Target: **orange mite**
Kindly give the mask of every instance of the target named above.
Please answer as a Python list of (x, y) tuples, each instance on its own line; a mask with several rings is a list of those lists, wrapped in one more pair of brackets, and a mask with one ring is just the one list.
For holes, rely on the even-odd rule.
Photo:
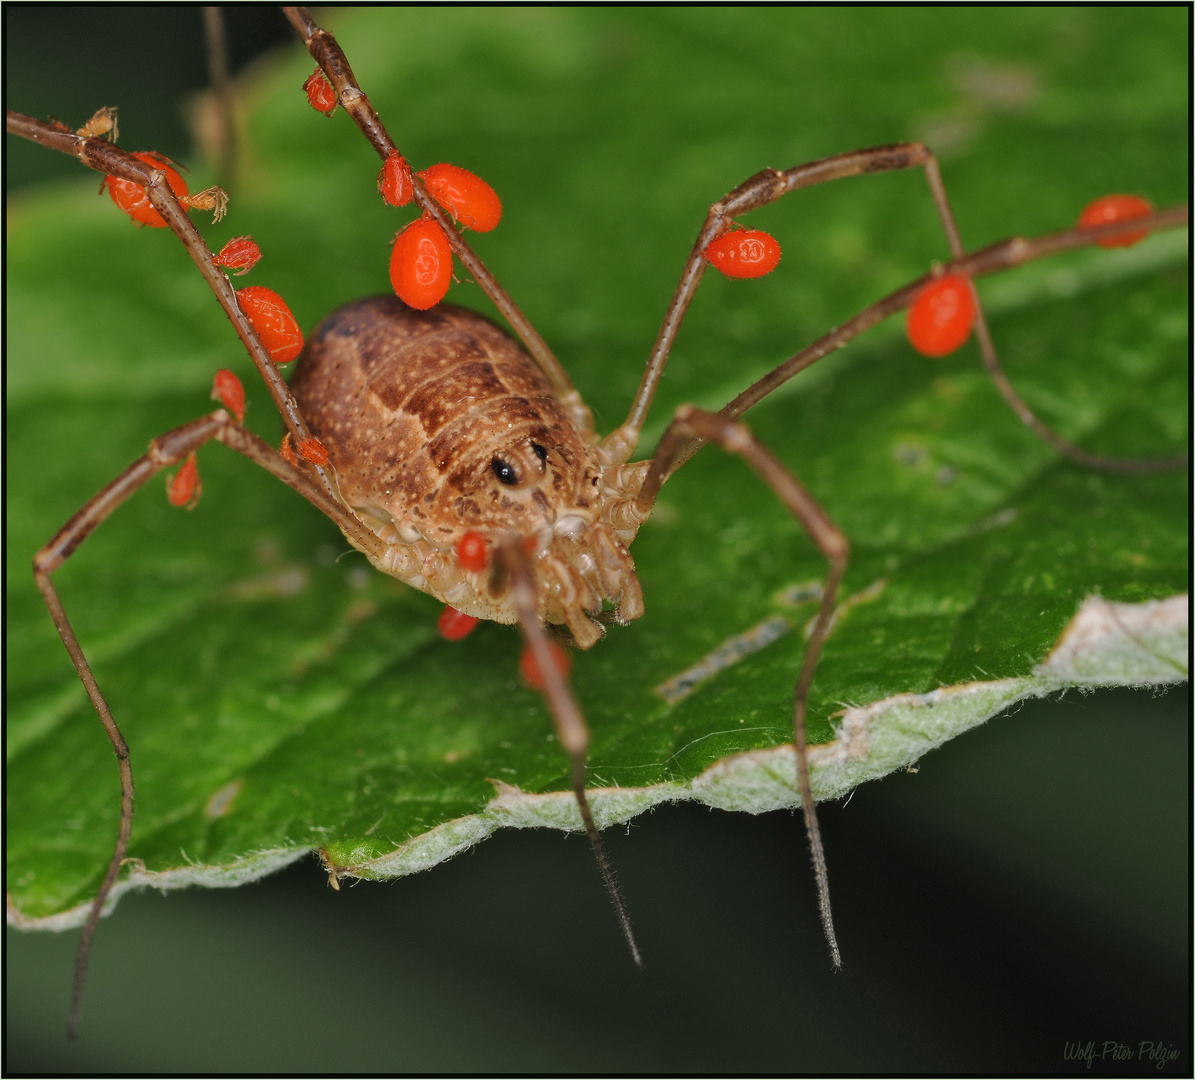
[(187, 457), (178, 472), (169, 477), (167, 483), (167, 494), (169, 502), (174, 506), (192, 510), (198, 502), (202, 492), (202, 486), (198, 470), (196, 453), (192, 451)]
[(419, 173), (430, 194), (464, 226), (479, 232), (490, 231), (498, 225), (502, 214), (501, 202), (493, 188), (479, 177), (465, 169), (442, 162)]
[(236, 291), (238, 304), (255, 329), (261, 341), (274, 363), (281, 365), (295, 360), (303, 350), (304, 339), (296, 320), (283, 299), (275, 292), (263, 286), (249, 286)]
[(918, 352), (928, 357), (942, 357), (957, 350), (969, 337), (976, 318), (975, 300), (969, 280), (959, 275), (947, 275), (926, 285), (909, 309), (906, 321), (906, 331), (909, 341)]
[(457, 564), (464, 570), (477, 572), (485, 569), (489, 561), (487, 543), (481, 535), (472, 531), (465, 533), (457, 544), (456, 549)]
[(460, 641), (471, 633), (480, 620), (476, 617), (470, 616), (447, 605), (439, 617), (437, 628), (440, 636), (449, 641)]
[(250, 236), (241, 236), (228, 241), (213, 258), (214, 264), (223, 268), (234, 271), (237, 276), (242, 276), (252, 269), (262, 257), (260, 249)]
[(764, 276), (774, 270), (781, 258), (780, 244), (771, 235), (759, 230), (743, 230), (730, 231), (711, 242), (703, 251), (703, 257), (712, 265), (726, 276), (736, 278), (755, 278)]
[[(167, 223), (152, 205), (144, 187), (132, 181), (107, 177), (104, 182), (115, 204), (139, 224), (155, 228), (166, 227)], [(163, 172), (173, 193), (181, 199), (187, 196), (188, 190), (185, 180), (172, 166), (171, 160), (155, 152), (139, 152), (132, 155), (137, 159)]]
[[(1149, 201), (1137, 196), (1124, 194), (1113, 194), (1096, 199), (1084, 209), (1077, 223), (1082, 229), (1148, 216), (1154, 209)], [(1148, 235), (1148, 229), (1111, 238), (1096, 240), (1096, 245), (1106, 249), (1131, 246), (1145, 239)]]
[(413, 189), (410, 170), (403, 156), (396, 150), (389, 154), (378, 176), (378, 191), (389, 205), (400, 207), (410, 202), (413, 196)]
[(212, 387), (211, 398), (219, 401), (236, 416), (238, 423), (243, 423), (245, 411), (245, 392), (242, 383), (234, 373), (226, 369), (219, 369), (215, 374)]
[[(519, 666), (521, 675), (529, 687), (542, 693), (545, 689), (546, 682), (530, 646), (526, 646), (520, 656)], [(566, 676), (571, 668), (571, 660), (566, 650), (554, 641), (547, 642), (554, 666), (561, 676)]]
[(324, 75), (321, 69), (317, 67), (313, 74), (303, 83), (303, 88), (307, 95), (310, 105), (316, 110), (327, 116), (332, 116), (337, 106), (337, 96), (335, 91)]
[(438, 224), (429, 217), (423, 217), (411, 223), (397, 236), (391, 253), (390, 272), (391, 281), (396, 294), (407, 306), (419, 310), (426, 310), (438, 304), (446, 294), (452, 275), (452, 253), (446, 236)]
[(301, 441), (297, 446), (298, 455), (308, 462), (320, 466), (328, 464), (329, 458), (326, 447), (319, 439), (312, 437)]

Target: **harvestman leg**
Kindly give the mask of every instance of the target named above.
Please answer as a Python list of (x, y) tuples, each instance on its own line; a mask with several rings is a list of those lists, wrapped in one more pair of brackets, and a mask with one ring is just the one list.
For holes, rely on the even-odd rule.
[(635, 449), (666, 362), (682, 322), (706, 268), (703, 250), (730, 227), (734, 218), (778, 200), (790, 192), (839, 179), (871, 173), (923, 167), (933, 201), (954, 258), (961, 258), (964, 252), (936, 159), (928, 147), (920, 143), (903, 143), (865, 149), (837, 155), (782, 171), (769, 168), (751, 177), (712, 205), (684, 268), (658, 334), (626, 421), (602, 441), (603, 448), (617, 461), (628, 461)]
[[(170, 432), (151, 443), (148, 453), (89, 501), (34, 559), (34, 576), (64, 644), (112, 743), (120, 765), (122, 792), (121, 821), (117, 844), (102, 885), (89, 914), (79, 945), (68, 1032), (72, 1038), (76, 1031), (89, 950), (104, 903), (115, 882), (129, 841), (133, 808), (133, 783), (126, 745), (99, 690), (49, 577), (111, 512), (158, 470), (176, 463), (209, 439), (217, 439), (258, 463), (296, 490), (338, 525), (354, 546), (372, 557), (384, 557), (388, 547), (342, 503), (331, 466), (310, 465), (309, 476), (282, 460), (269, 446), (234, 423), (222, 410)], [(90, 133), (90, 125), (80, 135), (9, 110), (6, 114), (6, 131), (78, 158), (85, 166), (144, 187), (150, 201), (182, 243), (223, 308), (258, 369), (286, 427), (298, 445), (311, 434), (289, 389), (237, 301), (233, 288), (166, 182), (165, 174)]]
[(217, 175), (222, 186), (232, 188), (236, 185), (239, 162), (239, 151), (234, 112), (234, 98), (229, 72), (228, 50), (222, 9), (218, 6), (203, 6), (203, 12), (209, 79), (215, 100), (216, 112), (214, 155)]
[[(443, 230), (455, 255), (498, 309), (550, 383), (554, 391), (586, 439), (594, 437), (594, 425), (591, 411), (573, 385), (568, 374), (542, 337), (482, 261), (463, 239), (454, 220), (427, 191), (419, 174), (412, 173), (413, 198), (425, 215), (430, 215)], [(316, 24), (305, 7), (284, 7), (283, 11), (336, 92), (338, 102), (350, 116), (383, 161), (398, 149), (357, 80), (342, 49), (332, 35)]]
[(586, 759), (589, 743), (589, 732), (566, 678), (557, 667), (551, 655), (547, 634), (539, 619), (534, 565), (517, 540), (504, 543), (498, 550), (498, 561), (509, 577), (522, 632), (544, 682), (543, 694), (551, 711), (561, 747), (569, 757), (572, 765), (572, 788), (586, 832), (626, 941), (636, 964), (642, 969), (643, 962), (634, 937), (624, 899), (598, 831), (586, 793)]
[[(903, 144), (846, 154), (782, 172), (770, 169), (746, 181), (713, 207), (693, 249), (663, 323), (626, 422), (601, 444), (617, 461), (632, 455), (674, 339), (704, 270), (703, 249), (728, 226), (733, 216), (773, 201), (797, 188), (866, 172), (923, 166), (953, 256), (951, 261), (883, 299), (790, 358), (714, 414), (682, 405), (656, 450), (631, 515), (637, 521), (647, 520), (663, 482), (709, 440), (745, 457), (785, 503), (829, 561), (822, 602), (794, 693), (794, 739), (803, 809), (817, 881), (823, 927), (836, 967), (841, 963), (833, 927), (826, 868), (810, 786), (805, 731), (807, 697), (816, 663), (830, 625), (835, 596), (850, 552), (847, 540), (804, 488), (735, 419), (790, 378), (886, 318), (908, 307), (928, 282), (949, 271), (971, 278), (1128, 232), (1127, 223), (1093, 229), (1073, 229), (1028, 240), (1014, 237), (968, 256), (963, 249), (934, 156), (923, 144)], [(1084, 465), (1126, 473), (1152, 472), (1185, 465), (1186, 456), (1130, 461), (1094, 455), (1068, 442), (1037, 418), (1014, 390), (1000, 366), (977, 295), (976, 332), (985, 366), (1002, 396), (1025, 425), (1058, 450)], [(1133, 228), (1169, 227), (1187, 222), (1187, 208), (1177, 207), (1131, 223)]]
[[(673, 343), (705, 269), (704, 248), (729, 227), (735, 217), (771, 203), (796, 190), (851, 176), (918, 167), (924, 168), (929, 189), (950, 250), (951, 262), (876, 304), (781, 365), (721, 410), (721, 415), (734, 419), (800, 370), (911, 303), (926, 282), (947, 272), (959, 272), (968, 277), (1014, 266), (1033, 259), (1130, 230), (1122, 222), (1113, 229), (1075, 229), (1030, 241), (1016, 238), (967, 257), (934, 154), (922, 143), (903, 143), (849, 152), (781, 171), (770, 168), (748, 179), (712, 206), (687, 261), (652, 350), (627, 420), (601, 443), (616, 461), (627, 461), (633, 453)], [(1022, 422), (1058, 451), (1086, 466), (1117, 472), (1138, 473), (1178, 467), (1186, 463), (1185, 457), (1127, 461), (1090, 453), (1062, 438), (1037, 417), (1014, 389), (1000, 365), (977, 292), (973, 288), (976, 304), (976, 334), (984, 365), (1002, 397)], [(695, 437), (675, 458), (673, 470), (688, 460), (704, 440)], [(993, 265), (968, 265), (979, 257), (999, 251), (1001, 258)], [(1168, 211), (1151, 217), (1167, 224), (1177, 224)], [(1138, 230), (1145, 227), (1141, 218), (1135, 224)]]
[[(951, 263), (890, 296), (786, 362), (722, 409), (722, 419), (733, 419), (802, 369), (909, 304), (929, 279), (951, 269), (973, 277), (1128, 231), (1123, 225), (1069, 231), (1029, 242), (1018, 237), (966, 257), (933, 154), (922, 144), (912, 142), (840, 155), (781, 172), (769, 169), (745, 182), (712, 207), (688, 260), (654, 346), (627, 421), (601, 443), (614, 462), (627, 461), (632, 454), (680, 324), (705, 269), (702, 251), (740, 214), (775, 201), (792, 190), (863, 173), (923, 166), (952, 253)], [(574, 763), (574, 788), (586, 827), (633, 954), (638, 958), (623, 904), (601, 847), (584, 792), (584, 758), (589, 736), (565, 680), (555, 674), (534, 606), (527, 560), (512, 546), (502, 558), (515, 581), (522, 629), (547, 681), (545, 693), (557, 727)], [(440, 223), (454, 251), (516, 331), (584, 432), (593, 431), (590, 415), (552, 353), (416, 179), (414, 183), (416, 203)], [(285, 8), (286, 14), (337, 92), (337, 97), (382, 159), (395, 148), (334, 38), (317, 25), (304, 8)], [(1004, 377), (980, 311), (977, 331), (986, 366), (1003, 396), (1025, 423), (1063, 452), (1089, 464), (1126, 471), (1150, 471), (1183, 463), (1185, 458), (1148, 462), (1120, 462), (1098, 458), (1071, 446), (1035, 418)], [(803, 729), (805, 699), (833, 605), (825, 598), (796, 693), (793, 727)], [(678, 437), (664, 464), (658, 450), (653, 466), (655, 489), (710, 437), (696, 426)], [(824, 870), (814, 816), (808, 813), (826, 931), (836, 957)], [(1134, 222), (1131, 228), (1168, 227), (1187, 220), (1183, 207)], [(798, 761), (805, 774), (803, 803), (811, 810), (803, 738), (798, 738)], [(823, 519), (845, 547), (845, 540), (807, 495), (810, 521)], [(636, 500), (634, 517), (642, 521), (654, 500), (654, 493)], [(794, 509), (799, 520), (812, 532), (814, 528)]]
[[(797, 187), (870, 171), (923, 165), (954, 255), (951, 261), (894, 292), (788, 359), (715, 414), (682, 405), (656, 450), (643, 485), (627, 516), (627, 524), (647, 520), (663, 482), (709, 440), (744, 457), (773, 489), (813, 539), (829, 562), (821, 603), (794, 692), (794, 744), (803, 809), (817, 881), (823, 927), (836, 967), (841, 963), (832, 921), (826, 866), (810, 785), (805, 731), (807, 700), (815, 667), (831, 623), (835, 597), (849, 558), (849, 541), (800, 483), (735, 419), (790, 378), (885, 319), (910, 306), (926, 284), (945, 273), (959, 273), (970, 278), (1007, 269), (1041, 258), (1135, 231), (1186, 225), (1188, 209), (1180, 205), (1139, 219), (1091, 228), (1065, 230), (1033, 238), (1014, 237), (968, 255), (963, 251), (932, 154), (918, 143), (847, 154), (780, 173), (770, 171), (754, 177), (713, 207), (682, 276), (626, 423), (602, 443), (613, 458), (632, 453), (677, 329), (705, 268), (701, 253), (717, 232), (710, 223), (764, 204)], [(1130, 461), (1097, 456), (1072, 445), (1043, 424), (1017, 395), (1001, 369), (977, 298), (977, 333), (984, 362), (1001, 394), (1024, 423), (1050, 444), (1082, 464), (1125, 473), (1143, 473), (1185, 466), (1186, 456)], [(562, 679), (547, 693), (559, 730), (574, 718), (584, 734), (584, 725)], [(535, 613), (533, 604), (520, 613), (529, 642), (544, 633), (527, 615)], [(792, 185), (767, 198), (767, 183), (776, 178), (793, 177)], [(762, 185), (764, 198), (741, 206), (735, 196), (758, 191)], [(584, 808), (583, 773), (577, 772), (578, 800)], [(615, 886), (608, 880), (622, 920), (625, 916)], [(547, 656), (545, 643), (536, 654), (541, 666)], [(587, 735), (579, 751), (582, 764)], [(590, 833), (597, 852), (596, 829)]]
[[(1139, 230), (1187, 226), (1188, 207), (1176, 206), (1139, 219), (1086, 229), (1075, 228), (1031, 238), (1012, 237), (955, 260), (936, 269), (892, 293), (790, 357), (727, 404), (719, 414), (730, 419), (737, 418), (804, 369), (838, 349), (883, 320), (909, 307), (927, 283), (949, 272), (972, 278), (1005, 270), (1039, 259)], [(976, 295), (976, 332), (986, 367), (997, 388), (1016, 415), (1042, 439), (1080, 464), (1118, 473), (1138, 474), (1184, 467), (1188, 459), (1185, 454), (1151, 459), (1116, 459), (1090, 453), (1068, 442), (1039, 420), (1015, 392), (999, 364), (982, 309)], [(705, 441), (695, 438), (676, 456), (673, 471), (690, 458)]]
[(341, 528), (358, 548), (378, 557), (384, 554), (387, 546), (342, 505), (332, 499), (296, 467), (283, 460), (268, 444), (236, 423), (222, 408), (152, 440), (148, 452), (88, 501), (33, 559), (34, 576), (59, 634), (107, 734), (118, 760), (121, 786), (121, 813), (117, 842), (101, 886), (91, 906), (78, 947), (67, 1037), (76, 1034), (90, 947), (107, 898), (116, 881), (129, 844), (134, 808), (134, 787), (128, 747), (101, 692), (50, 577), (76, 551), (97, 526), (156, 473), (185, 459), (190, 453), (209, 441), (215, 439), (260, 465), (300, 493)]
[[(803, 368), (909, 304), (926, 281), (950, 270), (973, 276), (1015, 266), (1039, 257), (1139, 229), (1170, 227), (1186, 222), (1186, 207), (1161, 212), (1132, 223), (1116, 223), (1092, 229), (1075, 229), (1030, 241), (1015, 238), (966, 257), (935, 156), (923, 143), (903, 143), (844, 153), (781, 171), (770, 168), (750, 178), (713, 205), (687, 261), (651, 353), (627, 420), (601, 442), (615, 463), (628, 461), (633, 453), (676, 335), (705, 269), (702, 251), (740, 215), (775, 201), (792, 191), (849, 176), (922, 167), (951, 252), (951, 262), (874, 306), (787, 361), (720, 412), (733, 419)], [(585, 435), (593, 434), (592, 416), (549, 347), (464, 239), (416, 175), (413, 180), (415, 202), (439, 223), (455, 253), (515, 331)], [(334, 88), (340, 102), (382, 159), (397, 149), (360, 86), (335, 38), (316, 24), (304, 7), (287, 7), (283, 10)], [(985, 365), (1003, 399), (1032, 431), (1062, 453), (1090, 467), (1132, 473), (1182, 467), (1186, 456), (1142, 461), (1126, 461), (1092, 454), (1068, 442), (1037, 418), (1017, 394), (1001, 368), (977, 295), (976, 333)], [(672, 469), (686, 462), (705, 440), (694, 438), (677, 456)], [(1000, 259), (988, 265), (970, 265), (974, 259), (997, 253)]]
[(728, 452), (740, 455), (775, 493), (829, 562), (819, 608), (794, 691), (793, 726), (798, 781), (804, 818), (817, 885), (819, 909), (825, 935), (835, 968), (842, 966), (834, 929), (825, 858), (810, 782), (806, 738), (806, 703), (820, 651), (830, 628), (837, 592), (849, 560), (849, 544), (845, 535), (798, 480), (753, 435), (746, 426), (690, 405), (681, 405), (660, 441), (635, 504), (636, 516), (646, 519), (676, 458), (692, 437), (714, 442)]
[[(974, 276), (1140, 229), (1173, 227), (1186, 222), (1186, 207), (1177, 207), (1131, 223), (1121, 222), (1090, 229), (1074, 229), (1029, 241), (1016, 237), (966, 257), (934, 154), (923, 143), (902, 143), (855, 151), (780, 171), (770, 168), (745, 181), (712, 207), (688, 259), (654, 345), (627, 420), (601, 442), (616, 463), (630, 460), (680, 325), (705, 270), (704, 248), (729, 226), (734, 217), (775, 201), (791, 191), (850, 176), (922, 166), (951, 251), (951, 263), (914, 283), (916, 289), (895, 293), (790, 359), (721, 411), (722, 416), (736, 417), (798, 371), (909, 304), (926, 281), (948, 271)], [(454, 252), (509, 323), (548, 379), (584, 434), (593, 435), (592, 415), (548, 346), (415, 175), (413, 182), (415, 202), (441, 225)], [(304, 7), (284, 7), (285, 14), (336, 91), (338, 99), (382, 159), (396, 149), (334, 37), (316, 24)], [(977, 334), (985, 366), (1004, 399), (1027, 426), (1059, 451), (1088, 466), (1122, 472), (1146, 472), (1183, 466), (1186, 456), (1145, 461), (1124, 461), (1091, 454), (1069, 443), (1038, 419), (1015, 391), (1001, 369), (977, 296)], [(673, 470), (689, 459), (704, 440), (694, 439), (676, 458)], [(972, 262), (990, 254), (999, 257), (989, 264)]]
[[(286, 382), (261, 342), (256, 331), (238, 304), (235, 290), (167, 183), (166, 174), (98, 137), (85, 137), (7, 109), (6, 128), (8, 132), (77, 158), (84, 165), (112, 177), (131, 181), (145, 188), (148, 199), (180, 241), (225, 312), (258, 370), (283, 421), (297, 445), (309, 437), (310, 433)], [(329, 496), (339, 499), (336, 483), (331, 470), (323, 466), (311, 465), (311, 475)], [(218, 212), (222, 214), (227, 197), (218, 189), (209, 189), (220, 196)]]

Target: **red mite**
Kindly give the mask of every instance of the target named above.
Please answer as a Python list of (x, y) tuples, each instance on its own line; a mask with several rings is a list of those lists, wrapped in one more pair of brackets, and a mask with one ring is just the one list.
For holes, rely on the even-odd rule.
[(703, 257), (712, 265), (726, 276), (736, 278), (755, 278), (763, 276), (775, 269), (781, 257), (780, 244), (771, 236), (763, 231), (742, 229), (729, 232), (711, 242), (703, 251)]
[(432, 218), (425, 216), (411, 223), (397, 236), (391, 253), (390, 274), (392, 285), (399, 298), (410, 307), (419, 310), (426, 310), (438, 304), (447, 292), (452, 276), (452, 253), (446, 236), (440, 227)]
[(283, 299), (276, 293), (263, 286), (249, 286), (236, 291), (238, 304), (255, 329), (270, 357), (277, 364), (286, 364), (297, 358), (302, 351), (304, 340), (296, 320)]
[(238, 276), (242, 276), (252, 269), (262, 257), (260, 249), (250, 236), (235, 237), (226, 243), (213, 258), (213, 264), (232, 271)]
[[(107, 177), (104, 182), (115, 204), (137, 223), (155, 228), (166, 227), (166, 222), (150, 202), (144, 186), (131, 181)], [(181, 175), (173, 168), (169, 159), (155, 152), (140, 152), (133, 155), (137, 159), (165, 173), (170, 189), (180, 199), (188, 194), (187, 184)]]
[(168, 478), (167, 485), (167, 495), (171, 505), (188, 509), (193, 509), (199, 500), (202, 490), (197, 464), (196, 452), (192, 451), (187, 457), (178, 472)]
[(396, 150), (389, 154), (378, 176), (378, 190), (388, 204), (397, 207), (403, 206), (410, 202), (413, 196), (413, 188), (410, 169), (402, 155)]
[(478, 625), (479, 619), (446, 606), (440, 616), (437, 625), (440, 636), (450, 641), (457, 641), (463, 639)]
[(457, 564), (464, 570), (478, 572), (485, 569), (489, 560), (486, 540), (478, 533), (469, 531), (462, 536), (456, 547)]
[(493, 188), (483, 180), (467, 170), (447, 163), (441, 163), (419, 173), (430, 194), (464, 226), (479, 232), (490, 231), (498, 225), (502, 214), (501, 202)]
[(976, 310), (974, 295), (969, 280), (959, 275), (946, 275), (925, 285), (909, 309), (906, 322), (906, 331), (909, 341), (918, 352), (930, 357), (943, 357), (959, 348), (968, 338), (975, 322)]
[(307, 94), (310, 105), (316, 110), (327, 116), (332, 116), (337, 106), (337, 96), (335, 91), (324, 75), (321, 69), (317, 67), (313, 74), (303, 83), (303, 88)]
[[(1154, 212), (1151, 202), (1137, 196), (1122, 194), (1113, 194), (1096, 199), (1084, 209), (1077, 223), (1080, 228), (1087, 228), (1146, 216)], [(1148, 237), (1148, 230), (1126, 234), (1113, 238), (1095, 240), (1096, 245), (1108, 249), (1133, 245)]]
[[(530, 646), (526, 646), (521, 654), (519, 664), (521, 674), (525, 682), (533, 689), (541, 692), (545, 690), (546, 682)], [(554, 641), (548, 641), (547, 644), (556, 670), (563, 676), (567, 675), (571, 666), (571, 660), (566, 650)]]
[(320, 466), (328, 464), (329, 458), (326, 447), (318, 438), (310, 437), (299, 442), (297, 449), (298, 455), (308, 462)]
[(218, 400), (230, 411), (235, 415), (238, 423), (243, 423), (245, 410), (245, 393), (242, 383), (234, 373), (226, 369), (219, 369), (215, 374), (213, 381), (211, 396), (212, 400)]

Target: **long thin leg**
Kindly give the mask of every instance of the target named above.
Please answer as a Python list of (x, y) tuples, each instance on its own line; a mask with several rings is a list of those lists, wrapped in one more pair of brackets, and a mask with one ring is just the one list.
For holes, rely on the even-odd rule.
[(222, 186), (235, 188), (239, 161), (232, 86), (229, 74), (228, 54), (223, 13), (219, 6), (204, 6), (203, 10), (210, 82), (216, 105), (216, 141), (215, 151), (217, 175)]
[(129, 843), (134, 809), (134, 784), (128, 747), (115, 721), (87, 662), (48, 574), (39, 570), (35, 561), (35, 580), (62, 640), (110, 741), (117, 758), (121, 785), (121, 810), (117, 841), (104, 878), (87, 918), (77, 950), (67, 1033), (69, 1040), (76, 1037), (90, 949), (104, 903), (116, 880)]
[(768, 169), (748, 179), (710, 207), (707, 217), (686, 263), (656, 339), (626, 421), (603, 440), (602, 446), (615, 462), (628, 461), (636, 447), (667, 360), (681, 324), (705, 270), (704, 249), (729, 227), (734, 217), (776, 201), (792, 191), (843, 178), (870, 173), (924, 167), (932, 198), (954, 258), (962, 257), (963, 249), (934, 154), (922, 143), (906, 143), (859, 150), (792, 167), (785, 171)]
[[(170, 189), (164, 173), (98, 137), (82, 137), (8, 109), (6, 116), (6, 131), (77, 158), (84, 165), (107, 175), (134, 182), (144, 187), (150, 201), (182, 243), (224, 310), (262, 377), (283, 421), (297, 444), (310, 437), (310, 432), (294, 398), (251, 323), (239, 307), (235, 290), (223, 272), (214, 264), (212, 253)], [(330, 497), (340, 499), (332, 471), (323, 466), (312, 466), (310, 470)]]
[[(445, 233), (454, 252), (511, 326), (550, 382), (557, 396), (569, 411), (582, 434), (589, 437), (594, 431), (592, 415), (565, 370), (542, 337), (459, 233), (451, 218), (427, 192), (422, 180), (412, 173), (414, 199), (422, 210), (434, 217)], [(356, 79), (346, 57), (333, 36), (315, 23), (305, 7), (283, 7), (285, 14), (336, 91), (338, 100), (383, 160), (398, 149)]]
[(829, 562), (821, 602), (794, 691), (793, 724), (798, 780), (807, 834), (817, 883), (820, 917), (835, 968), (842, 965), (834, 929), (825, 857), (810, 783), (806, 735), (807, 700), (816, 664), (830, 627), (836, 596), (850, 556), (848, 539), (800, 482), (743, 425), (687, 404), (679, 407), (657, 448), (634, 507), (637, 518), (646, 519), (675, 458), (693, 437), (718, 443), (724, 450), (742, 456), (781, 500)]
[(125, 858), (131, 833), (134, 802), (134, 787), (128, 748), (94, 677), (50, 577), (107, 517), (156, 473), (183, 460), (186, 456), (210, 440), (217, 440), (262, 466), (289, 485), (331, 518), (360, 550), (379, 558), (385, 555), (389, 547), (338, 502), (334, 500), (297, 468), (289, 464), (261, 439), (242, 428), (222, 409), (153, 439), (148, 452), (88, 501), (33, 558), (34, 576), (58, 632), (110, 740), (119, 764), (121, 788), (121, 815), (117, 841), (103, 881), (92, 905), (79, 942), (67, 1033), (70, 1039), (76, 1036), (90, 948), (105, 903)]
[(985, 368), (1002, 397), (1022, 422), (1041, 439), (1064, 455), (1087, 467), (1124, 474), (1138, 474), (1178, 468), (1186, 464), (1187, 455), (1150, 459), (1120, 459), (1092, 453), (1066, 440), (1042, 421), (1016, 391), (1000, 364), (984, 312), (977, 298), (975, 332)]
[(635, 939), (624, 899), (595, 822), (586, 794), (586, 758), (589, 742), (589, 732), (566, 678), (558, 669), (552, 658), (547, 637), (539, 618), (534, 570), (529, 558), (517, 540), (499, 546), (498, 559), (509, 576), (523, 635), (544, 680), (544, 695), (553, 717), (560, 745), (571, 760), (573, 790), (590, 844), (628, 946), (636, 964), (643, 968), (643, 961)]
[[(939, 267), (887, 296), (798, 352), (750, 386), (719, 411), (719, 415), (734, 420), (799, 373), (889, 317), (909, 307), (927, 283), (948, 272), (973, 278), (1001, 271), (1129, 232), (1186, 226), (1189, 214), (1187, 206), (1176, 206), (1143, 218), (1086, 229), (1070, 229), (1031, 238), (1011, 237)], [(977, 332), (984, 361), (996, 385), (1016, 414), (1042, 438), (1081, 463), (1124, 473), (1144, 473), (1181, 467), (1187, 463), (1186, 455), (1153, 459), (1125, 460), (1099, 457), (1072, 445), (1041, 423), (1014, 391), (997, 361), (981, 308), (977, 308)], [(695, 436), (676, 454), (670, 472), (682, 466), (706, 441)]]
[[(967, 259), (935, 156), (923, 143), (907, 143), (873, 148), (838, 155), (781, 172), (770, 168), (750, 178), (712, 206), (684, 268), (662, 324), (626, 421), (603, 440), (601, 445), (615, 462), (627, 461), (633, 454), (673, 343), (705, 269), (703, 253), (707, 245), (725, 231), (735, 216), (774, 202), (790, 192), (834, 180), (870, 173), (923, 166), (933, 201), (948, 242), (953, 267), (963, 267)], [(978, 318), (977, 332), (986, 368), (1004, 399), (1033, 431), (1062, 452), (1087, 465), (1117, 471), (1135, 472), (1174, 467), (1177, 459), (1160, 459), (1158, 463), (1132, 463), (1090, 454), (1072, 445), (1047, 427), (1016, 394), (999, 365), (977, 296)], [(898, 307), (880, 312), (886, 302), (880, 302), (820, 341), (833, 343), (809, 360), (809, 364), (912, 301), (915, 293)], [(1119, 222), (1116, 232), (1074, 229), (1052, 237), (1074, 237), (1079, 241), (1054, 250), (1093, 242), (1098, 238), (1131, 231)], [(1161, 221), (1169, 212), (1162, 213), (1152, 227), (1166, 227), (1179, 221)], [(696, 445), (679, 457), (677, 467), (695, 452)], [(1030, 243), (1015, 237), (1004, 244), (1017, 245)], [(744, 410), (722, 411), (724, 415), (737, 416)], [(1018, 262), (1041, 256), (1027, 253)], [(1139, 219), (1135, 231), (1141, 231), (1145, 219)], [(1186, 222), (1185, 208), (1181, 208), (1182, 224)]]

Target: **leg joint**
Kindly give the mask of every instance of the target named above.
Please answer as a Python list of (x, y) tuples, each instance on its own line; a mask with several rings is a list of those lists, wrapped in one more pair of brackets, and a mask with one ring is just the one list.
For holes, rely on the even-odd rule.
[(223, 408), (199, 418), (152, 440), (149, 445), (147, 456), (156, 469), (176, 464), (201, 445), (215, 436), (220, 429), (232, 424), (232, 418)]

